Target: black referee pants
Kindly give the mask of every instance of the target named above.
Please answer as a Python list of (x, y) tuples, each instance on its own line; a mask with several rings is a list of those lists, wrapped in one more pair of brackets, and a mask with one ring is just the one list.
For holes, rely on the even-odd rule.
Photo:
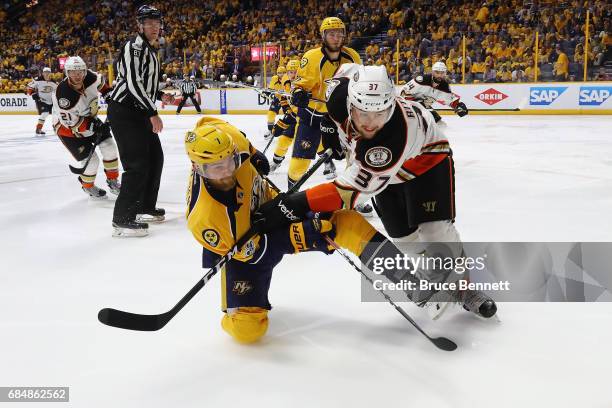
[(135, 108), (131, 108), (112, 101), (110, 101), (108, 108), (108, 117), (117, 145), (124, 172), (122, 176), (120, 193), (115, 203), (113, 218), (113, 222), (123, 222), (135, 219), (136, 214), (141, 214), (153, 210), (156, 206), (164, 158), (159, 136), (152, 131), (152, 126), (149, 118)]
[(196, 99), (193, 94), (183, 94), (180, 102), (177, 109), (177, 113), (180, 113), (188, 98), (191, 99), (192, 102), (198, 112), (201, 113), (201, 109)]

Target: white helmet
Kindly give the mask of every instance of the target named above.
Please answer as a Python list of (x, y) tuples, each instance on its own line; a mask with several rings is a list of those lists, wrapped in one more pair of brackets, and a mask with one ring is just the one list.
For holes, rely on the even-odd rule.
[(444, 62), (441, 61), (435, 62), (432, 67), (432, 71), (447, 73), (447, 68)]
[(384, 66), (359, 66), (356, 72), (350, 76), (348, 87), (348, 93), (347, 106), (350, 113), (351, 105), (360, 110), (368, 112), (380, 112), (392, 107), (389, 117), (390, 118), (393, 112), (395, 104), (395, 88)]
[(67, 75), (68, 71), (78, 70), (87, 70), (87, 66), (86, 64), (81, 57), (77, 56), (70, 56), (66, 61), (64, 65), (64, 68)]
[(52, 72), (50, 68), (48, 67), (44, 67), (42, 71), (44, 74), (44, 72), (48, 72), (50, 73)]

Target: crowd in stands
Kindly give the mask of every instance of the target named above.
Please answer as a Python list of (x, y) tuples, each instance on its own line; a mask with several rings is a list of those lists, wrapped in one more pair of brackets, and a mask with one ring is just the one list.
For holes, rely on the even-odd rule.
[[(534, 53), (535, 33), (539, 32), (538, 76), (540, 80), (582, 80), (586, 11), (590, 9), (589, 79), (607, 79), (606, 62), (612, 61), (610, 53), (610, 8), (605, 0), (587, 1), (575, 0), (566, 2), (538, 0), (420, 0), (411, 1), (389, 0), (376, 1), (348, 0), (290, 0), (210, 1), (183, 0), (172, 2), (151, 2), (164, 13), (164, 31), (159, 43), (163, 72), (171, 79), (193, 74), (197, 79), (243, 78), (261, 72), (261, 64), (250, 62), (250, 48), (266, 42), (281, 43), (281, 61), (275, 58), (269, 63), (268, 78), (276, 67), (320, 44), (319, 23), (326, 16), (339, 16), (348, 28), (348, 44), (360, 52), (366, 64), (385, 65), (392, 75), (399, 69), (399, 79), (405, 81), (419, 73), (428, 72), (436, 61), (443, 60), (448, 67), (450, 80), (457, 82), (462, 81), (462, 38), (466, 38), (465, 78), (467, 82), (517, 82), (534, 80)], [(0, 93), (23, 91), (30, 78), (38, 75), (44, 66), (51, 66), (57, 80), (62, 78), (57, 57), (79, 54), (93, 70), (106, 73), (122, 42), (136, 31), (135, 10), (142, 2), (99, 0), (32, 0), (28, 9), (18, 9), (20, 2), (4, 0), (0, 12)], [(399, 54), (395, 48), (399, 39)]]
[[(441, 60), (447, 64), (451, 80), (458, 83), (463, 77), (463, 36), (466, 45), (465, 82), (514, 82), (535, 81), (535, 36), (539, 32), (538, 51), (538, 80), (570, 81), (583, 79), (584, 49), (587, 6), (590, 11), (590, 26), (588, 64), (591, 69), (589, 79), (602, 80), (609, 79), (603, 63), (612, 61), (610, 15), (612, 10), (605, 0), (589, 1), (572, 0), (567, 2), (536, 0), (480, 0), (464, 1), (440, 0), (433, 2), (415, 2), (405, 5), (389, 14), (389, 25), (384, 39), (371, 41), (365, 50), (366, 64), (385, 65), (390, 72), (395, 73), (398, 58), (400, 79), (406, 80), (419, 73), (429, 72), (434, 63)], [(399, 38), (399, 56), (395, 44)]]

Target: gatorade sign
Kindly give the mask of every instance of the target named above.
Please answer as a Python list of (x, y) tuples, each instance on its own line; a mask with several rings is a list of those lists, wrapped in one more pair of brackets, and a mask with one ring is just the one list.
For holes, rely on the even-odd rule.
[(537, 105), (541, 106), (550, 105), (562, 94), (567, 90), (567, 87), (531, 87), (529, 93), (529, 105)]
[(608, 86), (581, 86), (579, 92), (579, 106), (598, 106), (602, 104), (609, 98), (612, 93), (612, 87)]

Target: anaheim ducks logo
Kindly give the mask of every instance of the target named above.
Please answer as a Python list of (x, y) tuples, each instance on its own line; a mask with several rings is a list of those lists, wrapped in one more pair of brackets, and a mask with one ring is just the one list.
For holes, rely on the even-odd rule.
[(59, 106), (62, 108), (68, 108), (70, 105), (70, 101), (68, 99), (64, 98), (60, 98), (58, 101)]
[(207, 242), (210, 246), (215, 247), (219, 244), (219, 235), (215, 230), (211, 229), (207, 229), (202, 232), (202, 236), (205, 242)]
[(392, 153), (387, 147), (378, 146), (369, 149), (365, 155), (365, 160), (368, 165), (372, 167), (382, 167), (390, 163), (392, 159)]

